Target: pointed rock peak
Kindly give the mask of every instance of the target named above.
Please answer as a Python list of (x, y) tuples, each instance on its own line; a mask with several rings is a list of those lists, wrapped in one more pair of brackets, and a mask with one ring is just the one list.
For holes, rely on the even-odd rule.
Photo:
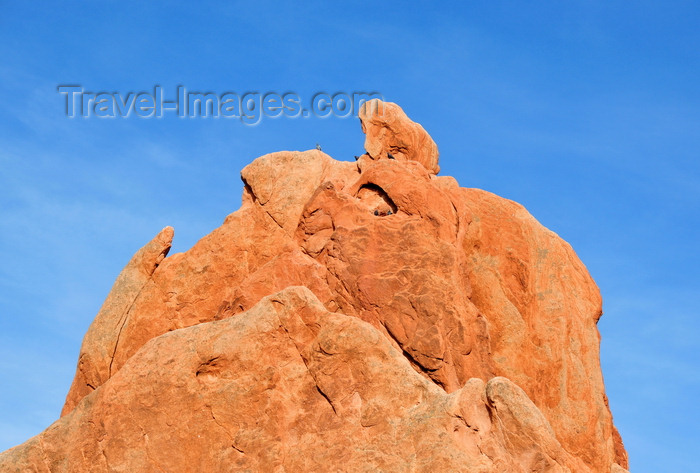
[(167, 257), (174, 231), (168, 226), (137, 252), (125, 267), (85, 336), (62, 418), (37, 437), (0, 455), (0, 472), (41, 471), (81, 473), (165, 471), (172, 473), (235, 471), (395, 471), (551, 473), (626, 473), (627, 453), (612, 420), (600, 367), (598, 322), (602, 305), (599, 289), (569, 245), (536, 221), (521, 205), (482, 190), (461, 188), (453, 178), (438, 176), (438, 148), (423, 128), (410, 120), (396, 104), (368, 101), (360, 113), (368, 152), (354, 161), (336, 161), (321, 150), (275, 152), (258, 158), (241, 172), (244, 188), (241, 208), (186, 252)]
[(416, 161), (420, 163), (432, 174), (437, 174), (440, 169), (438, 164), (439, 154), (437, 145), (421, 125), (411, 120), (397, 104), (373, 99), (363, 104), (359, 113), (362, 129), (366, 136), (364, 147), (370, 159), (374, 160), (385, 159), (393, 159), (401, 161)]

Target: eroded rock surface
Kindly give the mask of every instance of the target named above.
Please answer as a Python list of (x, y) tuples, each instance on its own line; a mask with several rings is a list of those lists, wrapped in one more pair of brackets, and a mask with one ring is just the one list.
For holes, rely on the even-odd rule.
[(439, 154), (437, 146), (430, 136), (420, 124), (411, 121), (399, 106), (393, 103), (373, 99), (364, 103), (360, 111), (359, 116), (366, 138), (365, 142), (366, 156), (373, 160), (386, 159), (406, 160), (420, 162), (431, 174), (437, 174), (440, 170), (438, 163)]
[(85, 338), (75, 378), (61, 418), (43, 434), (0, 455), (0, 471), (325, 471), (618, 472), (627, 467), (627, 456), (608, 409), (599, 361), (599, 335), (596, 324), (602, 312), (599, 290), (569, 245), (537, 222), (522, 206), (479, 189), (461, 189), (453, 178), (438, 176), (437, 147), (428, 134), (395, 104), (369, 102), (361, 114), (367, 153), (356, 162), (336, 161), (320, 151), (272, 153), (257, 159), (243, 170), (243, 206), (187, 252), (166, 257), (173, 231), (167, 227), (126, 266)]

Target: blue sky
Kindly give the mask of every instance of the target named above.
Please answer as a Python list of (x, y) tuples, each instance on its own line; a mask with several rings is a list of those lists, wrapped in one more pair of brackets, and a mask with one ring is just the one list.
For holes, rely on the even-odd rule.
[(263, 119), (256, 127), (225, 119), (64, 118), (64, 98), (55, 91), (58, 84), (78, 84), (91, 91), (148, 91), (158, 84), (171, 96), (179, 83), (197, 91), (294, 92), (306, 98), (317, 92), (379, 91), (427, 129), (440, 147), (442, 174), (455, 176), (463, 187), (479, 187), (522, 203), (541, 222), (571, 243), (602, 289), (605, 313), (601, 321), (603, 371), (613, 413), (630, 455), (632, 472), (700, 471), (694, 450), (700, 442), (699, 296), (700, 186), (700, 34), (697, 27), (700, 7), (692, 1), (485, 1), (401, 4), (397, 2), (141, 2), (100, 0), (87, 2), (3, 2), (0, 29), (0, 451), (22, 442), (56, 420), (72, 378), (82, 337), (120, 270), (133, 253), (167, 224), (175, 227), (174, 251), (185, 251), (240, 206), (240, 169), (259, 155), (274, 151), (311, 149), (317, 142), (336, 159), (349, 159), (362, 151), (363, 136), (356, 118)]

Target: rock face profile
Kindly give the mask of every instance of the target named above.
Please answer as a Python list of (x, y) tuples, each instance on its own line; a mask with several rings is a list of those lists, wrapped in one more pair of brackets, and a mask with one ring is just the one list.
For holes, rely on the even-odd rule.
[(370, 100), (360, 114), (367, 152), (355, 162), (337, 161), (319, 150), (272, 153), (259, 158), (242, 170), (243, 206), (187, 252), (167, 256), (174, 233), (168, 226), (129, 261), (84, 338), (74, 379), (60, 419), (28, 442), (0, 454), (1, 472), (273, 472), (322, 472), (619, 473), (628, 468), (627, 456), (607, 404), (599, 358), (601, 299), (597, 286), (569, 245), (536, 221), (522, 206), (482, 190), (461, 188), (453, 178), (438, 176), (438, 149), (430, 136), (395, 104)]

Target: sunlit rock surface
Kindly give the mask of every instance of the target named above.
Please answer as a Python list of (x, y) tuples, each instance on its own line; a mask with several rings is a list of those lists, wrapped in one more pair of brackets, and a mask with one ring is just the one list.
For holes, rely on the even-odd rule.
[(367, 152), (355, 162), (337, 161), (319, 150), (271, 153), (243, 168), (243, 206), (187, 252), (166, 257), (174, 232), (169, 226), (141, 249), (125, 267), (84, 339), (76, 375), (60, 419), (40, 435), (0, 455), (0, 472), (71, 472), (564, 472), (619, 473), (627, 467), (627, 456), (609, 411), (600, 367), (597, 322), (601, 314), (600, 291), (570, 246), (535, 220), (521, 205), (481, 190), (460, 188), (454, 178), (438, 176), (438, 149), (430, 136), (395, 104), (370, 101), (360, 114)]

